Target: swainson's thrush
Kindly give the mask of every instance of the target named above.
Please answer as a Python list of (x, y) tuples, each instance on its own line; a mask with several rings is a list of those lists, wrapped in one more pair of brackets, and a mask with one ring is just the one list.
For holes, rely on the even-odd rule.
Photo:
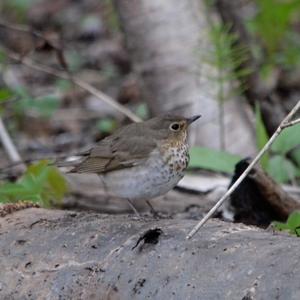
[(80, 163), (71, 170), (71, 172), (82, 173), (97, 173), (100, 177), (108, 193), (129, 200), (143, 199), (147, 200), (164, 194), (173, 188), (184, 175), (184, 171), (188, 165), (189, 159), (187, 139), (187, 129), (189, 125), (200, 117), (200, 115), (187, 118), (171, 115), (153, 118), (144, 122), (134, 123), (119, 129), (113, 134), (107, 137), (83, 154), (83, 158)]

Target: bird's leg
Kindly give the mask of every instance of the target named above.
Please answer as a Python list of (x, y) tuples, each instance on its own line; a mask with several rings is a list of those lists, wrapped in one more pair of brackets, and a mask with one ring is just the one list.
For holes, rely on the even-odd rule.
[(138, 211), (135, 207), (130, 199), (126, 198), (126, 200), (127, 200), (129, 205), (134, 212), (138, 218), (142, 219), (142, 217)]
[(98, 174), (98, 177), (101, 182), (102, 186), (104, 190), (104, 197), (106, 204), (109, 202), (110, 197), (107, 186), (104, 180), (103, 181), (103, 176), (100, 174)]
[(159, 214), (154, 208), (150, 201), (151, 200), (145, 200), (147, 205), (149, 206), (151, 213), (152, 214), (154, 218), (160, 218)]

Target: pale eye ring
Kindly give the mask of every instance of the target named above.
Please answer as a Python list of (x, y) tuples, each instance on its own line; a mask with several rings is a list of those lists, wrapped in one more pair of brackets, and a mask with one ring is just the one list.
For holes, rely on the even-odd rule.
[(178, 131), (180, 128), (180, 124), (178, 123), (173, 123), (170, 125), (170, 129), (173, 131)]

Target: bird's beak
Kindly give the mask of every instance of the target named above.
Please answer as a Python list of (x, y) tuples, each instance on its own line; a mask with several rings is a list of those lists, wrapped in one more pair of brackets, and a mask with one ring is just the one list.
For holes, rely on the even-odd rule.
[(190, 118), (185, 119), (187, 120), (187, 124), (189, 125), (201, 117), (201, 115), (196, 115)]

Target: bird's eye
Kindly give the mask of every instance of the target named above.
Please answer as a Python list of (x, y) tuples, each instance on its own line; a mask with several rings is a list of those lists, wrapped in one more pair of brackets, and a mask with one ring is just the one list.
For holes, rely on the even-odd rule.
[(180, 127), (181, 126), (177, 123), (174, 123), (170, 125), (170, 129), (173, 131), (178, 131)]

